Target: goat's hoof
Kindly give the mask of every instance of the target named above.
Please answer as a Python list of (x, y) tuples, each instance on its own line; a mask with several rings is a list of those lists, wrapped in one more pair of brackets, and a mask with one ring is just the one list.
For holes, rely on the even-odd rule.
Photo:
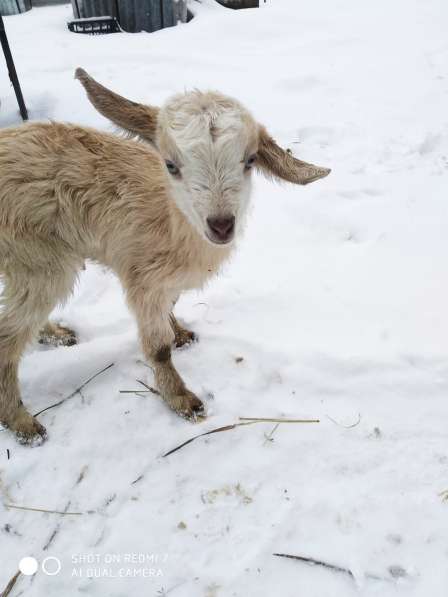
[(184, 394), (170, 397), (167, 401), (170, 407), (180, 416), (194, 422), (205, 419), (205, 407), (201, 400), (187, 389)]
[(196, 333), (192, 331), (186, 329), (182, 329), (176, 333), (175, 340), (175, 347), (180, 348), (184, 346), (187, 346), (193, 343), (198, 341), (198, 337)]
[(77, 344), (77, 337), (74, 331), (58, 324), (48, 323), (39, 333), (39, 343), (44, 345), (56, 347), (61, 346), (69, 347)]
[(21, 407), (15, 418), (14, 418), (12, 422), (6, 424), (6, 427), (10, 429), (15, 435), (18, 442), (23, 445), (34, 446), (38, 446), (44, 443), (47, 438), (47, 433), (45, 427), (35, 418), (22, 407)]

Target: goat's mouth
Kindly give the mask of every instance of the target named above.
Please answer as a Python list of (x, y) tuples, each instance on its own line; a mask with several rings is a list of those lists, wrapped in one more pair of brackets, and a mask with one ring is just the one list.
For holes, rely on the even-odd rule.
[(206, 235), (210, 242), (219, 245), (225, 245), (230, 243), (234, 239), (235, 231), (235, 216), (231, 215), (224, 215), (226, 216), (207, 217), (207, 224)]
[(222, 246), (230, 244), (233, 240), (234, 239), (234, 235), (232, 233), (232, 236), (225, 240), (222, 240), (215, 237), (213, 237), (213, 235), (206, 231), (206, 236), (207, 238), (212, 244), (217, 245), (222, 245)]

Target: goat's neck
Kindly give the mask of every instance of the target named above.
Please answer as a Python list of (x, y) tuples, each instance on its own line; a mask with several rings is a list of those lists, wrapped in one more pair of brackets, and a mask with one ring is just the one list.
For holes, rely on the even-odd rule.
[(170, 204), (170, 215), (172, 226), (173, 243), (179, 260), (186, 272), (186, 282), (188, 288), (200, 287), (211, 277), (219, 271), (225, 261), (229, 259), (234, 246), (226, 247), (214, 246), (202, 237), (175, 204), (173, 200)]

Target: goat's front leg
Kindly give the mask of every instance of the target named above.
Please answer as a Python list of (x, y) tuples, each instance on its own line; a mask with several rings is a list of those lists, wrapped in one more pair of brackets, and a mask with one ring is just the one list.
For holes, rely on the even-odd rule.
[(174, 338), (170, 317), (171, 301), (164, 296), (144, 293), (141, 288), (135, 293), (130, 292), (129, 301), (136, 315), (144, 355), (153, 368), (156, 386), (162, 397), (173, 410), (183, 417), (189, 419), (194, 419), (199, 415), (204, 415), (204, 406), (200, 399), (187, 389), (182, 379), (174, 367), (171, 357), (171, 348)]

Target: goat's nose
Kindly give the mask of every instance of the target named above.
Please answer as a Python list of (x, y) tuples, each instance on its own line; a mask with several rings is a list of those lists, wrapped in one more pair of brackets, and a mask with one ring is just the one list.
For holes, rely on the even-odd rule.
[(208, 217), (207, 220), (208, 225), (216, 237), (221, 241), (227, 241), (232, 235), (234, 230), (235, 222), (235, 216), (233, 215), (226, 216)]

